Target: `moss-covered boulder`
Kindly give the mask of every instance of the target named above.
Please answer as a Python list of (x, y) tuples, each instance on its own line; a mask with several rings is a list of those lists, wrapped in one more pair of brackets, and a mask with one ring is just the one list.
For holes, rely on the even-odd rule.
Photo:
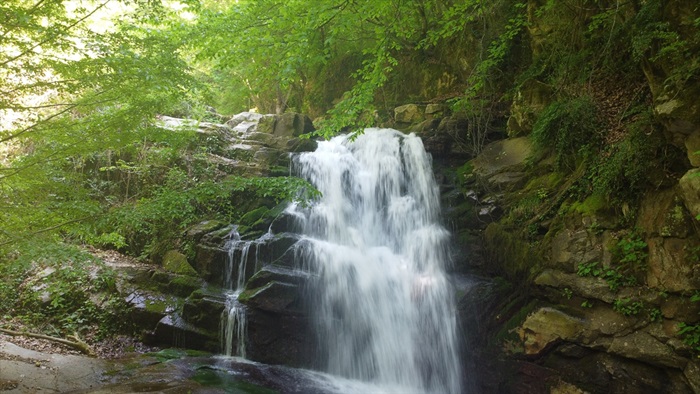
[(185, 255), (176, 250), (167, 251), (163, 257), (162, 262), (163, 269), (169, 272), (179, 275), (194, 276), (198, 275), (197, 271), (190, 265)]

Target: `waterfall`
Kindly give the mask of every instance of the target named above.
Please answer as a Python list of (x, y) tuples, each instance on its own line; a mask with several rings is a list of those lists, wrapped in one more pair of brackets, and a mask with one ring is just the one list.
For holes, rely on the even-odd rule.
[(293, 205), (288, 210), (299, 220), (306, 246), (302, 266), (312, 271), (318, 279), (311, 302), (325, 371), (330, 373), (373, 383), (389, 392), (444, 393), (460, 393), (461, 387), (455, 300), (445, 272), (449, 234), (440, 224), (439, 192), (432, 173), (431, 163), (420, 138), (389, 129), (368, 129), (354, 141), (343, 135), (320, 143), (316, 151), (298, 155), (294, 161), (295, 172), (312, 183), (323, 195), (308, 207)]
[[(258, 250), (257, 246), (270, 238), (272, 234), (268, 233), (256, 240), (250, 241), (242, 240), (235, 227), (229, 234), (225, 247), (228, 251), (226, 265), (224, 270), (225, 274), (223, 282), (226, 298), (225, 307), (221, 317), (221, 340), (224, 355), (231, 356), (246, 357), (246, 341), (247, 325), (245, 305), (239, 302), (238, 297), (244, 289), (246, 274), (250, 268), (257, 270), (258, 261), (257, 254)], [(251, 247), (255, 247), (254, 267), (248, 267)]]

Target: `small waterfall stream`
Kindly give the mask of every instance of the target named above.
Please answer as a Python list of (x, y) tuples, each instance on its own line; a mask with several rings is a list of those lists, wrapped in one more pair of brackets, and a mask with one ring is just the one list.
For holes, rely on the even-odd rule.
[(387, 392), (414, 393), (461, 393), (460, 363), (454, 296), (444, 268), (449, 259), (447, 248), (449, 233), (441, 226), (438, 188), (433, 178), (430, 159), (418, 137), (389, 129), (368, 129), (353, 142), (345, 135), (320, 143), (317, 150), (296, 156), (294, 170), (323, 192), (322, 198), (308, 207), (292, 206), (288, 209), (300, 222), (306, 245), (302, 266), (318, 275), (317, 292), (310, 301), (316, 324), (323, 367), (329, 373), (372, 383)]
[(246, 341), (247, 325), (245, 305), (238, 301), (238, 297), (244, 289), (251, 248), (255, 249), (254, 269), (258, 270), (257, 246), (270, 238), (271, 234), (267, 233), (257, 240), (249, 241), (242, 240), (236, 227), (229, 234), (225, 247), (228, 252), (223, 283), (225, 289), (226, 303), (221, 318), (221, 340), (224, 355), (246, 358)]

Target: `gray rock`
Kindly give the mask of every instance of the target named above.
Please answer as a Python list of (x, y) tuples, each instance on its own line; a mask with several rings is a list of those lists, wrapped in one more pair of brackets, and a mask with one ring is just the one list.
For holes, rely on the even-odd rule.
[(608, 352), (628, 358), (663, 367), (680, 368), (684, 368), (688, 360), (675, 354), (671, 348), (647, 333), (641, 332), (635, 332), (627, 336), (614, 338), (611, 343)]

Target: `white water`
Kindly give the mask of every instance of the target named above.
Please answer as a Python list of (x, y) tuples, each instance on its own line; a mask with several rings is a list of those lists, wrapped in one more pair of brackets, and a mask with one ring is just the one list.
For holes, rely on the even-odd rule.
[(255, 271), (258, 267), (257, 246), (272, 237), (269, 233), (254, 241), (243, 241), (235, 228), (229, 235), (229, 239), (225, 245), (228, 253), (225, 269), (224, 285), (226, 298), (225, 307), (221, 317), (221, 340), (224, 355), (231, 356), (246, 357), (246, 345), (247, 323), (245, 306), (238, 301), (238, 297), (244, 288), (245, 284), (248, 260), (251, 247), (255, 247)]
[(392, 129), (369, 129), (352, 143), (345, 135), (320, 143), (316, 151), (299, 155), (295, 161), (296, 171), (320, 190), (324, 196), (307, 208), (292, 206), (289, 211), (300, 219), (307, 246), (302, 266), (320, 275), (312, 310), (315, 314), (325, 370), (330, 373), (375, 384), (384, 392), (459, 393), (461, 388), (454, 298), (444, 270), (448, 258), (447, 247), (448, 233), (439, 223), (439, 196), (429, 159), (419, 138), (413, 135), (406, 136)]

